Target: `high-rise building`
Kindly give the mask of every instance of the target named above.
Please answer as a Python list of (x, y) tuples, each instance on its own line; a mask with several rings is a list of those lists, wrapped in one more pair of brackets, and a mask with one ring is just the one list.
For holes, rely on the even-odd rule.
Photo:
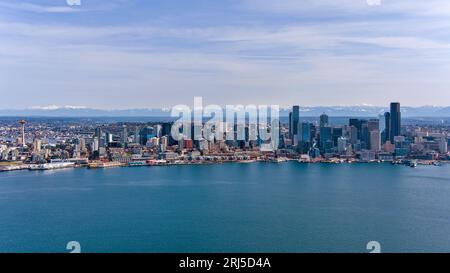
[(142, 128), (139, 133), (140, 144), (142, 145), (146, 145), (147, 141), (154, 137), (156, 137), (156, 135), (154, 127), (149, 126), (145, 126), (147, 127)]
[(94, 137), (92, 145), (92, 150), (95, 152), (99, 150), (99, 141), (98, 137)]
[(34, 141), (33, 146), (33, 153), (38, 154), (40, 154), (41, 150), (41, 146), (42, 144), (41, 140), (36, 138)]
[(369, 149), (370, 147), (370, 133), (367, 120), (360, 120), (361, 124), (361, 137), (360, 135), (361, 147), (363, 149)]
[(371, 119), (369, 120), (368, 120), (367, 124), (369, 132), (371, 132), (377, 130), (379, 131), (380, 130), (380, 126), (379, 121), (378, 119)]
[(333, 149), (332, 128), (327, 126), (322, 126), (324, 127), (320, 127), (320, 148), (323, 152), (328, 153)]
[(79, 141), (80, 146), (80, 150), (83, 152), (86, 152), (87, 151), (86, 144), (86, 140), (84, 138), (80, 138)]
[(169, 137), (167, 136), (162, 136), (160, 140), (160, 148), (161, 152), (165, 152), (167, 148), (169, 141)]
[(358, 135), (358, 130), (355, 126), (351, 125), (353, 126), (350, 126), (350, 134), (349, 132), (350, 138), (350, 143), (352, 144), (356, 144), (358, 141), (359, 140)]
[(307, 153), (311, 147), (312, 137), (312, 132), (311, 127), (312, 129), (312, 124), (304, 122), (300, 123), (299, 122), (298, 135), (298, 144), (297, 144), (299, 151), (303, 153)]
[(312, 124), (303, 122), (299, 124), (299, 131), (298, 129), (299, 135), (299, 141), (310, 142), (311, 142), (312, 138), (311, 129), (311, 125)]
[(360, 119), (352, 118), (349, 121), (349, 125), (355, 127), (357, 132), (357, 140), (361, 140), (361, 121)]
[(320, 117), (320, 127), (323, 127), (328, 126), (329, 122), (329, 119), (328, 114), (327, 116), (324, 112)]
[[(203, 124), (201, 123), (192, 123), (192, 127), (191, 132), (193, 141), (194, 139), (197, 144), (199, 139), (203, 138)], [(231, 134), (235, 134), (236, 132), (237, 131), (233, 131), (229, 133)], [(235, 121), (234, 125), (237, 126), (237, 124)], [(235, 137), (234, 139), (236, 139)]]
[[(289, 129), (289, 138), (291, 138), (291, 140), (293, 135), (292, 126), (292, 112), (289, 112), (289, 127), (288, 125)], [(235, 131), (236, 133), (236, 130)]]
[(168, 136), (168, 144), (170, 145), (174, 145), (176, 143), (171, 134), (171, 131), (173, 123), (163, 123), (162, 126), (162, 136)]
[(379, 127), (380, 133), (385, 131), (385, 126), (386, 124), (385, 119), (385, 115), (383, 114), (379, 114), (378, 118), (379, 122)]
[[(372, 138), (372, 132), (376, 132), (375, 134), (380, 136), (380, 123), (379, 119), (369, 119), (367, 122), (367, 131), (366, 148), (372, 150), (372, 146), (371, 142)], [(373, 145), (377, 146), (377, 142)], [(376, 141), (378, 142), (377, 138)]]
[(401, 135), (401, 110), (400, 103), (391, 103), (390, 108), (390, 138), (391, 143), (395, 143), (395, 137)]
[(73, 158), (80, 158), (81, 156), (81, 151), (80, 146), (79, 144), (75, 144), (75, 147), (73, 151)]
[(123, 125), (122, 138), (122, 143), (125, 147), (126, 144), (128, 144), (128, 130), (126, 125)]
[(99, 147), (104, 147), (103, 134), (101, 127), (97, 127), (95, 130), (95, 134), (94, 137), (96, 137), (98, 141), (98, 147), (101, 148)]
[(360, 120), (355, 118), (350, 118), (349, 121), (349, 125), (352, 126), (353, 126), (358, 129), (359, 127), (360, 129), (361, 124)]
[(339, 127), (337, 127), (332, 129), (332, 135), (333, 145), (336, 146), (337, 146), (338, 139), (343, 136), (343, 128)]
[(442, 154), (447, 154), (448, 152), (448, 142), (446, 138), (443, 138), (439, 140), (439, 152)]
[(391, 121), (391, 116), (390, 112), (386, 112), (384, 115), (385, 119), (385, 133), (384, 131), (385, 139), (384, 138), (383, 143), (386, 143), (389, 139), (390, 141)]
[(376, 152), (380, 151), (381, 149), (381, 138), (380, 131), (378, 130), (372, 130), (374, 131), (370, 131), (370, 150)]
[(163, 136), (163, 126), (159, 124), (158, 124), (154, 126), (155, 130), (156, 137), (160, 137), (159, 138)]
[(140, 143), (140, 133), (139, 135), (140, 130), (139, 126), (136, 126), (135, 128), (134, 139), (134, 143)]
[(298, 135), (298, 126), (300, 118), (300, 110), (299, 106), (293, 106), (292, 116), (291, 118), (291, 122), (290, 126), (292, 129), (291, 128), (292, 139), (295, 137), (292, 137)]
[(339, 137), (337, 141), (337, 149), (339, 154), (344, 154), (347, 150), (347, 139), (344, 137)]
[(107, 135), (107, 140), (108, 144), (111, 144), (113, 141), (113, 134), (109, 133), (105, 134)]

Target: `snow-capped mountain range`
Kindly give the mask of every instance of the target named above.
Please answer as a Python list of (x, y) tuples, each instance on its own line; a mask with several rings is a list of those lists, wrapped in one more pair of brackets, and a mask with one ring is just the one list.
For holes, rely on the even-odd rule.
[[(149, 108), (129, 109), (111, 110), (97, 109), (80, 106), (58, 106), (52, 105), (43, 107), (35, 107), (24, 109), (0, 109), (0, 116), (20, 116), (67, 117), (166, 117), (170, 116), (170, 109), (164, 108)], [(307, 117), (315, 117), (325, 113), (330, 116), (347, 117), (376, 117), (389, 110), (389, 107), (368, 106), (363, 105), (361, 106), (328, 106), (300, 107), (300, 115)], [(402, 111), (403, 117), (450, 117), (450, 106), (446, 107), (431, 106), (411, 107), (403, 106)], [(287, 116), (291, 108), (282, 108), (279, 116)]]

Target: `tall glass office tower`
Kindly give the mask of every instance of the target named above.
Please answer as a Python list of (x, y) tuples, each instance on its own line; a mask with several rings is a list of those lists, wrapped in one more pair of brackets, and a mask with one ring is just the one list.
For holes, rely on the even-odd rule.
[(293, 136), (298, 135), (298, 128), (300, 117), (299, 110), (300, 112), (299, 106), (293, 106), (292, 116), (291, 119), (291, 123), (290, 125), (292, 129), (291, 128), (291, 132)]
[(390, 140), (391, 122), (391, 116), (390, 112), (386, 112), (384, 115), (385, 119), (385, 127), (384, 132), (385, 140), (384, 138), (383, 143), (387, 142), (387, 140)]
[(323, 127), (328, 126), (329, 122), (329, 119), (328, 114), (327, 116), (324, 112), (320, 117), (320, 127)]
[(391, 121), (390, 134), (390, 139), (391, 143), (394, 143), (394, 140), (395, 136), (400, 136), (401, 134), (401, 114), (400, 103), (391, 103), (390, 108), (390, 117)]

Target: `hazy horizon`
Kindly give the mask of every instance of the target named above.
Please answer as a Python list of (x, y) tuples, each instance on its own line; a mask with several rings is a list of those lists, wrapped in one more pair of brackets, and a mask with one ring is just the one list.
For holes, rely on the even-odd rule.
[[(164, 108), (141, 108), (119, 109), (101, 109), (77, 107), (71, 106), (63, 107), (49, 106), (51, 107), (19, 109), (0, 109), (0, 117), (94, 117), (166, 117), (170, 116), (172, 108), (168, 107)], [(300, 106), (300, 115), (306, 117), (318, 117), (325, 112), (331, 117), (377, 117), (391, 110), (389, 106)], [(450, 117), (450, 106), (445, 107), (431, 106), (416, 107), (402, 106), (401, 110), (403, 117), (444, 118)], [(292, 106), (287, 107), (280, 107), (280, 116), (287, 117), (292, 110)], [(193, 105), (186, 105), (192, 109)], [(224, 112), (226, 108), (222, 106)], [(202, 107), (206, 107), (205, 103)]]
[[(4, 111), (13, 110), (11, 111), (26, 110), (36, 110), (49, 111), (65, 109), (66, 110), (81, 110), (85, 109), (105, 111), (115, 111), (138, 110), (158, 110), (169, 111), (175, 105), (169, 106), (159, 106), (144, 107), (110, 108), (90, 107), (84, 106), (60, 105), (49, 105), (47, 106), (34, 106), (21, 108), (1, 107), (0, 106), (0, 110)], [(286, 110), (290, 110), (294, 106), (298, 106), (302, 109), (307, 108), (367, 108), (389, 108), (389, 104), (384, 106), (382, 105), (369, 105), (365, 104), (357, 105), (309, 105), (293, 104), (291, 105), (283, 106), (279, 105), (280, 109)], [(417, 106), (401, 105), (402, 108), (412, 108), (416, 109), (421, 108), (450, 108), (450, 104), (445, 106), (431, 105), (421, 105)], [(187, 103), (186, 105), (190, 106), (191, 104)], [(225, 105), (219, 105), (220, 106), (227, 106)], [(206, 104), (202, 105), (206, 107)], [(254, 104), (254, 105), (258, 106), (258, 104)]]

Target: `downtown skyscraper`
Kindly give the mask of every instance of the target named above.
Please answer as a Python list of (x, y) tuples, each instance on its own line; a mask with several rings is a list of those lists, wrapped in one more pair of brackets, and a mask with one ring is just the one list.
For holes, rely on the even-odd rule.
[(401, 114), (400, 103), (394, 102), (390, 104), (390, 118), (389, 139), (392, 144), (393, 143), (395, 142), (395, 137), (401, 135)]
[(296, 136), (298, 136), (298, 127), (300, 119), (300, 107), (298, 106), (293, 106), (293, 108), (292, 112), (290, 116), (290, 129), (291, 139), (296, 139)]
[(385, 125), (384, 134), (383, 143), (385, 143), (389, 140), (390, 140), (391, 122), (391, 116), (390, 112), (386, 112), (384, 115), (384, 119)]

